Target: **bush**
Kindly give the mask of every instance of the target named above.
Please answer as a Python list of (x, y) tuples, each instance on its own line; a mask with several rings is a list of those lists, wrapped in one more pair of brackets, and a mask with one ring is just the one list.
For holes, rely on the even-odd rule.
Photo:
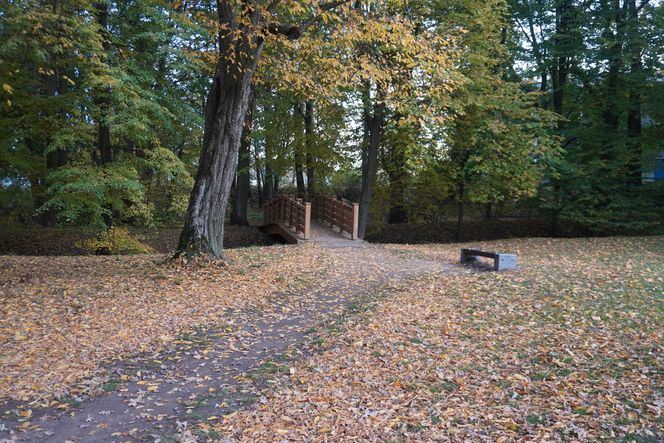
[(144, 189), (135, 166), (129, 161), (119, 161), (107, 166), (102, 166), (79, 164), (72, 164), (52, 172), (49, 176), (48, 199), (36, 212), (44, 214), (50, 212), (56, 215), (59, 224), (87, 225), (105, 229), (114, 220), (150, 225), (152, 221), (153, 204), (147, 202)]
[(111, 227), (111, 228), (101, 232), (101, 234), (95, 238), (85, 240), (76, 244), (81, 247), (92, 253), (99, 255), (115, 255), (120, 254), (124, 255), (139, 254), (147, 254), (155, 252), (151, 247), (142, 243), (131, 235), (127, 229), (122, 227)]

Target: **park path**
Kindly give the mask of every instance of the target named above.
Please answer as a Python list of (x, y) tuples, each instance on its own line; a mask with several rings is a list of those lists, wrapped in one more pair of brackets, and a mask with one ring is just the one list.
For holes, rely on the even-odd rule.
[(54, 410), (36, 410), (32, 421), (39, 429), (9, 433), (18, 422), (4, 423), (5, 431), (0, 433), (0, 442), (9, 435), (11, 441), (65, 442), (188, 441), (204, 440), (215, 435), (205, 435), (200, 423), (211, 423), (229, 413), (263, 400), (261, 391), (270, 387), (271, 377), (288, 368), (287, 362), (304, 356), (303, 343), (314, 340), (317, 328), (324, 328), (332, 321), (363, 301), (387, 296), (406, 280), (434, 272), (470, 272), (457, 264), (429, 260), (392, 252), (385, 247), (352, 240), (323, 226), (315, 225), (311, 242), (329, 250), (333, 260), (324, 281), (303, 293), (278, 293), (269, 302), (270, 311), (251, 309), (229, 310), (219, 323), (218, 330), (203, 330), (182, 339), (179, 345), (158, 355), (139, 355), (129, 360), (114, 362), (106, 369), (111, 381), (105, 385), (109, 392), (85, 401), (65, 413)]

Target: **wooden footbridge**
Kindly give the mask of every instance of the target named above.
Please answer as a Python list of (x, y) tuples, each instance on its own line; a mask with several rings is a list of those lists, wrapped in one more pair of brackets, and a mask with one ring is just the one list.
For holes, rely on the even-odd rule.
[(279, 237), (288, 243), (311, 242), (321, 241), (321, 237), (328, 237), (327, 231), (336, 231), (343, 238), (347, 240), (358, 240), (359, 204), (345, 201), (322, 195), (316, 195), (308, 202), (291, 195), (281, 195), (267, 202), (264, 207), (264, 224), (259, 228), (265, 233)]

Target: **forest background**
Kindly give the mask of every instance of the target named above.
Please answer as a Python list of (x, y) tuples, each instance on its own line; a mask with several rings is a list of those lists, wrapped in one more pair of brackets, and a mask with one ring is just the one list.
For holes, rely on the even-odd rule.
[[(360, 234), (368, 238), (396, 225), (433, 230), (453, 222), (455, 239), (463, 239), (468, 220), (529, 219), (533, 235), (661, 234), (664, 203), (664, 6), (655, 0), (435, 0), (321, 3), (308, 1), (273, 2), (258, 8), (259, 2), (163, 1), (9, 0), (0, 5), (0, 215), (4, 226), (85, 226), (108, 237), (108, 228), (122, 226), (182, 227), (204, 158), (205, 134), (215, 132), (205, 113), (215, 87), (230, 89), (235, 74), (218, 83), (221, 65), (235, 66), (248, 86), (237, 155), (228, 149), (233, 172), (225, 171), (231, 191), (218, 199), (230, 224), (249, 225), (262, 204), (281, 191), (307, 197), (321, 192), (360, 202)], [(222, 9), (237, 10), (236, 21), (223, 22)], [(248, 62), (242, 44), (258, 53)], [(116, 228), (111, 236), (126, 235)]]

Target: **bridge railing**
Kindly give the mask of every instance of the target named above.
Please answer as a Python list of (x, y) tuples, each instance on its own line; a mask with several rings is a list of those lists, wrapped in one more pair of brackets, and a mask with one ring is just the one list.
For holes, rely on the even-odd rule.
[(359, 203), (351, 203), (323, 195), (316, 194), (312, 199), (312, 213), (314, 218), (325, 223), (329, 223), (331, 228), (335, 226), (339, 228), (341, 232), (348, 232), (353, 240), (358, 239), (359, 209)]
[(308, 202), (304, 202), (300, 199), (289, 195), (282, 195), (272, 199), (265, 204), (264, 209), (264, 224), (275, 223), (280, 223), (286, 225), (302, 235), (305, 240), (309, 240), (311, 236), (311, 229), (310, 225), (312, 204)]

